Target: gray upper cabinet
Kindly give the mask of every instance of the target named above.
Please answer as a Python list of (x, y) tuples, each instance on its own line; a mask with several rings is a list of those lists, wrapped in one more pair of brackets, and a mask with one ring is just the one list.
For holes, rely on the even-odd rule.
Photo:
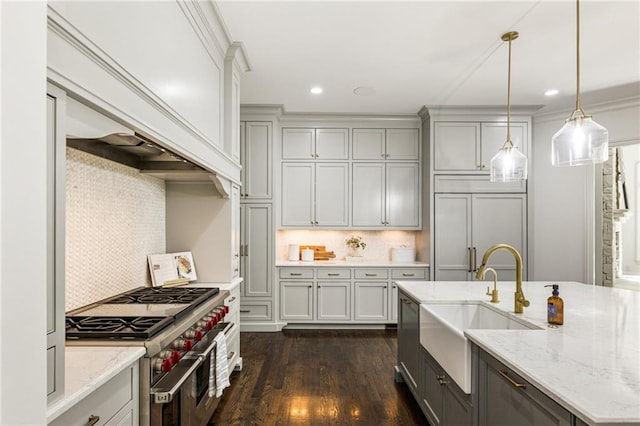
[(420, 151), (419, 134), (418, 129), (353, 129), (353, 149), (352, 158), (355, 160), (390, 160), (394, 161), (405, 160), (411, 160), (416, 161), (420, 159)]
[(241, 159), (242, 169), (241, 177), (242, 183), (241, 195), (242, 199), (253, 200), (267, 200), (272, 199), (273, 178), (272, 167), (273, 162), (272, 157), (273, 148), (272, 147), (273, 140), (272, 133), (273, 126), (271, 122), (255, 122), (248, 121), (241, 122), (240, 131)]
[[(454, 173), (461, 172), (487, 174), (489, 173), (491, 159), (505, 143), (507, 130), (505, 122), (471, 122), (437, 121), (434, 125), (433, 141), (434, 173)], [(510, 130), (512, 143), (520, 149), (524, 154), (528, 156), (528, 123), (520, 122), (512, 122)]]
[(281, 155), (283, 160), (345, 160), (349, 158), (349, 144), (348, 129), (336, 128), (284, 128), (282, 135), (282, 151)]

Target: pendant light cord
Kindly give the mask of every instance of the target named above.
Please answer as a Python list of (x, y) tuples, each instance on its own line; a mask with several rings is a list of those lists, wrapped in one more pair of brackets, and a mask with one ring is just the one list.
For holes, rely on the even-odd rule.
[(508, 77), (507, 100), (507, 139), (506, 143), (511, 147), (514, 147), (511, 140), (510, 127), (510, 105), (511, 83), (511, 46), (513, 37), (509, 37), (509, 44), (508, 67)]
[(575, 109), (569, 118), (570, 120), (574, 119), (577, 112), (580, 112), (584, 118), (588, 117), (582, 108), (581, 104), (580, 91), (580, 0), (576, 0), (576, 88), (576, 105)]

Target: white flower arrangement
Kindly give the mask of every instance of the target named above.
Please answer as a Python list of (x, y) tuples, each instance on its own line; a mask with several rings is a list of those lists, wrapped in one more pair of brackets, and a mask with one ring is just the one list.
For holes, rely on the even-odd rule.
[(364, 250), (366, 248), (366, 244), (362, 239), (362, 237), (358, 236), (352, 236), (352, 237), (346, 240), (345, 242), (348, 248), (353, 249), (353, 250), (362, 249)]

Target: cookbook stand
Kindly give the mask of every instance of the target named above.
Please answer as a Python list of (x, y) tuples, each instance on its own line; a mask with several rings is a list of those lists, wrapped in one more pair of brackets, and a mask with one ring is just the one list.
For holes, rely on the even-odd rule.
[(192, 254), (191, 252), (179, 252), (173, 253), (148, 255), (148, 261), (152, 286), (164, 286), (166, 287), (183, 285), (195, 280), (197, 280), (197, 276)]

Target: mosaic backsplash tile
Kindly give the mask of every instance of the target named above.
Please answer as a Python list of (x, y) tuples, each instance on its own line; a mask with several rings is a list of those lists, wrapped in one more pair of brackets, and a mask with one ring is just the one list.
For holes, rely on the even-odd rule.
[(165, 184), (163, 180), (141, 174), (135, 169), (67, 147), (66, 196), (66, 311), (74, 309), (113, 295), (138, 287), (150, 284), (147, 262), (147, 254), (165, 253)]

